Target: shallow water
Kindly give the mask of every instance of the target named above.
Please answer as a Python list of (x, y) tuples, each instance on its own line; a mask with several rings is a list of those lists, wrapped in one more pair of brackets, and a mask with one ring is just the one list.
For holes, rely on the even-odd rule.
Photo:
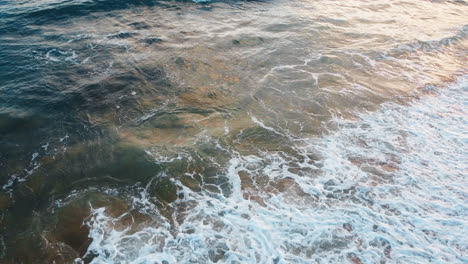
[(6, 263), (208, 263), (467, 263), (468, 245), (466, 237), (467, 167), (467, 67), (468, 5), (463, 1), (314, 1), (306, 0), (193, 2), (141, 0), (135, 1), (8, 1), (0, 1), (0, 101), (0, 261)]

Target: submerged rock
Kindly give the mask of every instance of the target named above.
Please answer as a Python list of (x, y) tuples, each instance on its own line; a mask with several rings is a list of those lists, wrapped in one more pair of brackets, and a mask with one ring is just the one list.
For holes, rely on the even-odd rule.
[(61, 156), (55, 157), (55, 159), (43, 158), (42, 167), (24, 183), (37, 195), (47, 195), (47, 193), (60, 194), (65, 194), (74, 189), (87, 188), (91, 186), (120, 186), (140, 182), (145, 183), (160, 172), (160, 167), (144, 150), (132, 145), (117, 143), (116, 145), (95, 143), (75, 146)]
[(175, 183), (168, 177), (162, 177), (160, 178), (155, 180), (151, 185), (149, 189), (149, 192), (152, 197), (155, 197), (160, 201), (164, 203), (170, 203), (176, 200), (177, 200), (177, 193), (178, 189)]
[(160, 38), (154, 37), (150, 37), (152, 38), (147, 38), (143, 39), (143, 42), (149, 45), (156, 44), (164, 41)]
[(55, 230), (53, 230), (54, 236), (60, 241), (64, 242), (75, 250), (79, 255), (83, 255), (91, 242), (91, 239), (88, 237), (89, 233), (89, 228), (84, 223), (85, 218), (89, 216), (90, 212), (89, 205), (83, 204), (78, 203), (80, 202), (75, 202), (65, 207), (60, 210), (57, 217), (58, 221), (56, 225)]
[(10, 207), (11, 205), (11, 198), (8, 194), (4, 193), (0, 193), (0, 210), (4, 210)]
[(182, 184), (187, 187), (189, 188), (193, 191), (201, 191), (201, 187), (199, 181), (197, 180), (193, 177), (187, 175), (183, 175), (180, 179)]
[[(97, 208), (106, 207), (105, 214), (114, 217), (118, 217), (124, 214), (130, 210), (129, 204), (124, 200), (111, 196), (90, 192), (77, 197), (67, 204), (59, 208), (51, 217), (52, 219), (45, 223), (46, 236), (49, 241), (58, 244), (66, 245), (75, 252), (75, 257), (83, 257), (86, 253), (88, 248), (92, 241), (89, 235), (90, 228), (86, 223), (89, 219), (92, 208)], [(86, 258), (86, 263), (93, 259), (91, 255)], [(59, 262), (62, 263), (71, 263), (69, 262)]]

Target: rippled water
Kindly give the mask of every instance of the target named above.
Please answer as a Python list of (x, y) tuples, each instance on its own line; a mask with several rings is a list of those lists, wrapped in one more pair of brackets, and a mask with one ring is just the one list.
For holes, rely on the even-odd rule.
[(467, 216), (467, 114), (468, 4), (463, 1), (348, 1), (324, 0), (222, 1), (88, 0), (40, 0), (32, 1), (0, 0), (0, 263), (396, 263), (468, 263)]

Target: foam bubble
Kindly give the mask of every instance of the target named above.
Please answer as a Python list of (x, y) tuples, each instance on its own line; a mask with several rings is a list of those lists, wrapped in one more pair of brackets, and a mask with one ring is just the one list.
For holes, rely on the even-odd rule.
[[(183, 205), (188, 209), (179, 216), (184, 220), (172, 222), (161, 216), (155, 206), (151, 203), (145, 190), (134, 200), (135, 207), (154, 218), (150, 223), (134, 221), (123, 228), (116, 225), (119, 219), (108, 216), (103, 208), (95, 208), (88, 223), (93, 241), (87, 253), (97, 255), (91, 263), (352, 263), (467, 263), (468, 239), (465, 235), (468, 224), (466, 161), (468, 145), (466, 104), (468, 84), (466, 79), (433, 95), (429, 95), (406, 106), (393, 103), (385, 104), (378, 112), (360, 114), (358, 120), (336, 119), (337, 131), (319, 138), (306, 138), (294, 141), (295, 155), (279, 152), (245, 156), (234, 152), (225, 171), (232, 187), (232, 193), (227, 197), (207, 192), (194, 192), (179, 183), (183, 197), (172, 204), (175, 208)], [(245, 183), (242, 173), (247, 173), (251, 183)], [(262, 177), (267, 177), (267, 183), (260, 184)], [(263, 124), (261, 120), (254, 118), (255, 123)]]

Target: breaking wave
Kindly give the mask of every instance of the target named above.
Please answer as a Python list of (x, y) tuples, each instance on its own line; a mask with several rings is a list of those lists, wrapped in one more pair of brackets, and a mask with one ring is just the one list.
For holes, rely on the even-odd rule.
[(467, 263), (468, 239), (464, 234), (468, 225), (468, 184), (466, 176), (467, 166), (468, 132), (468, 81), (464, 78), (457, 83), (439, 91), (431, 90), (419, 99), (406, 104), (386, 103), (379, 111), (359, 114), (355, 120), (335, 118), (332, 122), (336, 129), (329, 134), (321, 137), (299, 139), (292, 142), (297, 153), (293, 155), (282, 152), (243, 156), (234, 151), (225, 172), (233, 191), (228, 197), (204, 191), (195, 192), (179, 183), (181, 197), (174, 203), (187, 209), (182, 213), (173, 212), (178, 221), (172, 222), (159, 215), (156, 207), (149, 201), (146, 188), (134, 200), (134, 207), (151, 219), (142, 221), (129, 212), (116, 218), (108, 215), (104, 208), (94, 208), (88, 222), (92, 241), (86, 256), (94, 256), (92, 263), (340, 263)]

